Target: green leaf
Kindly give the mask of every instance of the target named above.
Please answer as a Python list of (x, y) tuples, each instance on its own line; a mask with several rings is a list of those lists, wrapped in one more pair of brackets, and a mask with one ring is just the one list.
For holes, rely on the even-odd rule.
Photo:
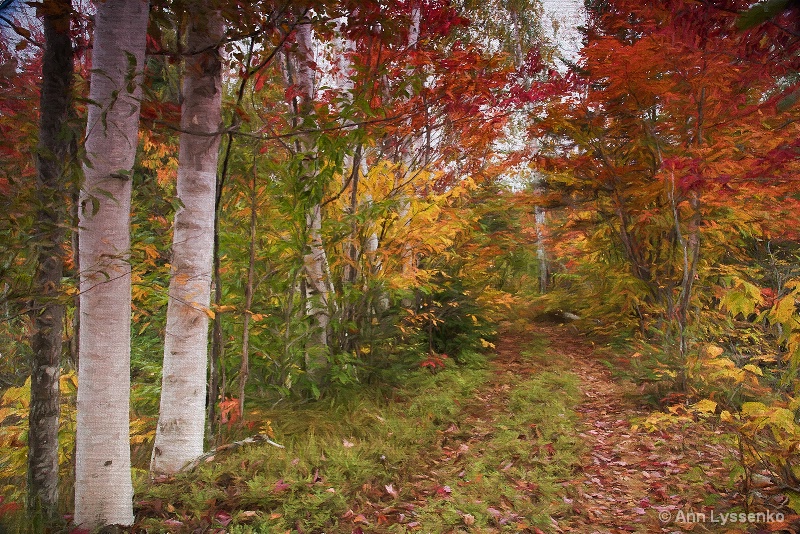
[(778, 15), (782, 11), (789, 5), (790, 0), (768, 0), (755, 4), (748, 10), (742, 13), (737, 20), (736, 25), (739, 29), (749, 29), (759, 25)]

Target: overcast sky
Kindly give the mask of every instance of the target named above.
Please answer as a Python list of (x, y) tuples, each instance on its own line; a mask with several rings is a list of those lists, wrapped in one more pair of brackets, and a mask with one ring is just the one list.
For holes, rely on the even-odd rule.
[(581, 36), (576, 27), (584, 24), (584, 17), (583, 0), (542, 0), (548, 19), (542, 24), (545, 30), (557, 45), (563, 56), (570, 60), (576, 60), (581, 44)]

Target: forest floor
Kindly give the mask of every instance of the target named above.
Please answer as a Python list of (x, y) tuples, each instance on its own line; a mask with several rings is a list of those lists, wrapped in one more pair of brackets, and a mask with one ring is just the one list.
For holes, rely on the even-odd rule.
[[(481, 365), (415, 373), (416, 381), (383, 393), (317, 403), (268, 417), (276, 424), (276, 438), (285, 448), (252, 445), (211, 459), (195, 472), (140, 486), (136, 532), (258, 532), (350, 534), (411, 532), (439, 534), (519, 532), (595, 534), (702, 532), (728, 533), (799, 532), (797, 518), (781, 508), (787, 499), (774, 487), (750, 488), (748, 511), (737, 464), (735, 439), (707, 422), (693, 422), (648, 432), (642, 423), (658, 407), (643, 404), (644, 392), (611, 373), (604, 360), (617, 357), (611, 348), (598, 346), (569, 326), (518, 320), (504, 326), (495, 346), (495, 356)], [(742, 512), (772, 510), (774, 515), (749, 518)]]
[[(535, 324), (523, 332), (505, 331), (498, 341), (489, 384), (464, 408), (460, 423), (444, 432), (439, 449), (426, 457), (412, 478), (417, 480), (416, 499), (404, 507), (418, 517), (422, 508), (433, 506), (431, 496), (449, 499), (451, 490), (445, 483), (460, 478), (458, 485), (469, 485), (463, 474), (468, 464), (481, 463), (481, 455), (490, 447), (500, 419), (507, 415), (509, 396), (531, 376), (543, 373), (572, 373), (579, 378), (580, 400), (574, 409), (577, 414), (578, 455), (573, 459), (571, 476), (557, 483), (562, 488), (543, 493), (536, 480), (519, 481), (507, 476), (510, 486), (551, 512), (546, 523), (528, 521), (513, 512), (521, 497), (503, 496), (504, 505), (487, 508), (497, 528), (472, 528), (474, 516), (460, 511), (461, 525), (450, 525), (446, 532), (497, 532), (501, 531), (594, 533), (711, 532), (796, 532), (779, 514), (766, 523), (742, 522), (743, 497), (737, 490), (741, 484), (732, 473), (736, 463), (734, 447), (722, 432), (700, 424), (649, 433), (637, 427), (654, 409), (637, 403), (643, 396), (631, 384), (615, 379), (601, 360), (608, 355), (564, 325)], [(398, 508), (367, 502), (347, 513), (357, 533), (389, 530)], [(544, 353), (532, 358), (525, 348), (535, 339), (544, 340)], [(546, 443), (550, 456), (555, 456), (554, 445)], [(542, 502), (542, 498), (560, 499), (562, 503)], [(507, 470), (510, 464), (494, 466), (499, 470)], [(509, 461), (524, 463), (525, 459), (517, 458)]]

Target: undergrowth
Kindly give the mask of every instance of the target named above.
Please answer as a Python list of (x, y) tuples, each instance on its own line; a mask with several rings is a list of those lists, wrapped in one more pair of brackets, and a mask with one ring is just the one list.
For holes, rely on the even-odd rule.
[(459, 415), (459, 403), (486, 382), (487, 371), (479, 369), (445, 369), (434, 375), (424, 369), (411, 376), (402, 389), (352, 389), (316, 403), (260, 413), (270, 421), (274, 441), (284, 445), (284, 449), (268, 445), (251, 445), (228, 455), (222, 454), (191, 472), (179, 475), (166, 482), (152, 483), (142, 478), (137, 484), (139, 528), (150, 530), (172, 526), (178, 531), (227, 526), (231, 532), (280, 532), (297, 529), (307, 532), (330, 531), (347, 510), (349, 501), (366, 486), (391, 484), (414, 470), (421, 453), (435, 446), (438, 431), (452, 424)]
[[(188, 473), (154, 482), (143, 476), (137, 481), (137, 530), (151, 532), (225, 531), (232, 534), (286, 532), (398, 532), (518, 531), (529, 525), (548, 526), (552, 518), (565, 512), (563, 482), (572, 479), (574, 463), (580, 455), (580, 439), (576, 436), (574, 407), (579, 401), (578, 378), (550, 362), (540, 342), (525, 357), (542, 371), (530, 376), (504, 375), (500, 390), (483, 360), (470, 367), (448, 367), (436, 373), (423, 369), (410, 375), (399, 385), (380, 389), (352, 387), (313, 404), (258, 411), (268, 422), (273, 440), (286, 448), (265, 444), (246, 445), (232, 452), (223, 452)], [(489, 389), (500, 391), (492, 412), (476, 419), (482, 396), (494, 394)]]

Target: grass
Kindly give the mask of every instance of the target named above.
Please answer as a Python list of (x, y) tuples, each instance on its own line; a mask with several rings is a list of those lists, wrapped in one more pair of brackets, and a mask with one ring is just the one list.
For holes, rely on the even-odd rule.
[(282, 532), (299, 528), (306, 532), (332, 531), (353, 500), (358, 500), (368, 487), (382, 488), (412, 473), (421, 454), (435, 446), (439, 431), (456, 421), (460, 413), (459, 403), (487, 381), (487, 370), (454, 367), (435, 374), (423, 370), (412, 375), (402, 389), (376, 390), (352, 388), (333, 398), (289, 409), (262, 411), (261, 415), (271, 421), (275, 441), (284, 445), (285, 449), (264, 445), (252, 445), (230, 454), (221, 454), (211, 462), (166, 483), (150, 483), (142, 478), (137, 485), (137, 498), (141, 519), (137, 525), (144, 529), (164, 529), (164, 520), (180, 521), (182, 525), (174, 523), (176, 531), (220, 526), (230, 518), (230, 532)]
[[(564, 483), (573, 477), (574, 462), (580, 455), (581, 443), (574, 430), (576, 419), (574, 408), (579, 401), (578, 380), (546, 355), (546, 341), (537, 339), (523, 356), (538, 371), (528, 377), (505, 373), (498, 379), (479, 357), (474, 367), (450, 367), (433, 375), (425, 369), (408, 376), (400, 387), (378, 389), (354, 387), (316, 403), (278, 410), (261, 410), (260, 416), (270, 421), (274, 440), (286, 446), (282, 449), (264, 444), (245, 446), (165, 482), (155, 484), (142, 477), (136, 483), (138, 526), (142, 531), (179, 532), (225, 527), (232, 534), (286, 532), (352, 532), (357, 525), (370, 532), (490, 532), (517, 531), (531, 525), (547, 529), (552, 518), (566, 512)], [(491, 406), (482, 411), (479, 399), (488, 395)]]
[[(525, 373), (507, 370), (477, 352), (469, 354), (436, 373), (423, 369), (396, 376), (392, 384), (347, 386), (316, 402), (277, 408), (249, 399), (249, 418), (285, 448), (258, 443), (224, 451), (192, 470), (164, 480), (151, 481), (146, 470), (147, 442), (133, 447), (140, 468), (134, 469), (136, 523), (132, 532), (229, 532), (233, 534), (299, 532), (351, 533), (360, 526), (364, 532), (489, 532), (519, 531), (533, 525), (548, 530), (551, 518), (565, 513), (566, 484), (573, 476), (574, 463), (580, 455), (581, 442), (576, 435), (574, 406), (580, 401), (576, 378), (548, 355), (546, 337), (536, 337), (523, 353)], [(228, 439), (259, 431), (234, 428), (224, 430)]]
[(580, 400), (577, 377), (568, 373), (543, 371), (530, 378), (515, 381), (509, 394), (506, 409), (490, 423), (494, 427), (488, 439), (480, 442), (480, 449), (470, 448), (460, 460), (465, 469), (451, 469), (440, 484), (452, 488), (447, 498), (432, 501), (418, 515), (420, 532), (516, 532), (533, 526), (547, 528), (551, 525), (551, 518), (567, 513), (563, 498), (567, 492), (561, 484), (573, 478), (576, 459), (580, 457), (582, 443), (573, 430), (576, 424), (575, 406)]
[[(534, 525), (547, 530), (553, 517), (566, 513), (564, 499), (582, 445), (575, 432), (575, 405), (579, 402), (578, 379), (548, 354), (546, 337), (536, 337), (522, 354), (523, 366), (505, 369), (476, 352), (434, 374), (425, 368), (399, 376), (389, 385), (351, 385), (317, 402), (276, 408), (250, 399), (250, 418), (285, 448), (258, 443), (224, 451), (190, 471), (155, 483), (141, 466), (134, 470), (136, 524), (132, 532), (229, 532), (233, 534), (300, 532), (350, 533), (361, 527), (364, 532), (493, 532), (518, 531)], [(134, 447), (135, 456), (146, 466), (147, 446), (139, 444)], [(228, 440), (247, 430), (234, 427), (225, 432)]]

